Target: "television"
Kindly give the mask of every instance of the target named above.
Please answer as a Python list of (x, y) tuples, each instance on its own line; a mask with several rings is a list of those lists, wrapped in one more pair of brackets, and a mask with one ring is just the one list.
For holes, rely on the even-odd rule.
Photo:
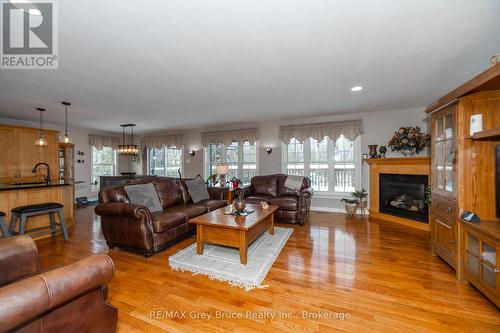
[(496, 214), (499, 219), (500, 217), (500, 145), (497, 145), (496, 148), (496, 198)]

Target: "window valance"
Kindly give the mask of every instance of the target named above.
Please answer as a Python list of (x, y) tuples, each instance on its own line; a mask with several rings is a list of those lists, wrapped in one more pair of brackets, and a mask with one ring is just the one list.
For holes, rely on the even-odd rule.
[(363, 125), (361, 119), (356, 120), (340, 121), (308, 124), (281, 126), (279, 136), (282, 142), (287, 143), (293, 138), (302, 142), (309, 138), (312, 138), (318, 141), (322, 141), (325, 136), (326, 136), (335, 141), (343, 134), (348, 139), (352, 141), (358, 136), (364, 133)]
[(184, 136), (178, 134), (176, 135), (150, 136), (146, 136), (141, 138), (141, 144), (142, 148), (150, 148), (175, 147), (179, 149), (184, 145)]
[(105, 136), (93, 134), (89, 134), (89, 146), (93, 146), (97, 149), (101, 149), (104, 147), (110, 147), (113, 149), (117, 149), (119, 144), (120, 144), (120, 140), (119, 137)]
[(202, 144), (205, 147), (211, 144), (219, 144), (221, 143), (227, 146), (234, 142), (238, 142), (239, 144), (243, 144), (247, 141), (253, 144), (257, 141), (259, 137), (259, 133), (258, 129), (254, 128), (247, 129), (243, 129), (227, 131), (205, 132), (201, 134)]

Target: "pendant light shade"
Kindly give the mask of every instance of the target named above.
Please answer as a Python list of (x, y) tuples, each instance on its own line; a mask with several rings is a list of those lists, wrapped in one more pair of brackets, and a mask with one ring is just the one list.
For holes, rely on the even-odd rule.
[(65, 106), (65, 130), (64, 139), (64, 143), (70, 143), (71, 141), (71, 139), (68, 132), (68, 106), (69, 106), (72, 104), (64, 101), (60, 103)]
[(40, 117), (40, 129), (39, 138), (35, 141), (35, 145), (40, 146), (46, 146), (47, 144), (47, 142), (44, 136), (43, 127), (43, 112), (47, 111), (43, 108), (36, 108), (37, 111), (39, 111)]
[[(139, 150), (137, 145), (134, 144), (133, 128), (137, 125), (135, 124), (124, 124), (120, 125), (122, 128), (122, 144), (118, 146), (118, 153), (121, 155), (130, 155), (134, 156), (138, 154)], [(125, 128), (130, 128), (131, 130), (131, 140), (130, 144), (126, 144), (125, 139)]]

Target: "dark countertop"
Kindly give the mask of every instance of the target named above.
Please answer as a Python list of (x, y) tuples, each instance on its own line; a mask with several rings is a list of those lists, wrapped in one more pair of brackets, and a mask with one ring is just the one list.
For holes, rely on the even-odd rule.
[(68, 186), (72, 186), (76, 184), (85, 183), (82, 181), (65, 181), (55, 180), (57, 181), (52, 181), (48, 184), (45, 182), (35, 182), (37, 181), (29, 182), (29, 181), (17, 183), (0, 183), (0, 191), (20, 190), (29, 189), (47, 188), (54, 187)]

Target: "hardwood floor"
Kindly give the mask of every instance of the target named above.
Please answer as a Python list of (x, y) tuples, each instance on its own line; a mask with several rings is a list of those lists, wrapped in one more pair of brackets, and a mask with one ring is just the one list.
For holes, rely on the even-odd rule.
[[(108, 251), (116, 266), (115, 278), (109, 285), (109, 302), (119, 309), (119, 332), (272, 332), (277, 331), (300, 332), (500, 332), (500, 311), (471, 286), (460, 284), (455, 278), (454, 271), (440, 259), (431, 254), (426, 233), (393, 224), (374, 221), (356, 221), (341, 214), (312, 213), (310, 221), (303, 226), (283, 225), (295, 229), (293, 234), (264, 281), (270, 288), (246, 291), (223, 282), (213, 281), (204, 276), (172, 271), (168, 265), (168, 256), (195, 242), (194, 236), (148, 259), (135, 254), (116, 249)], [(43, 270), (71, 263), (94, 253), (108, 252), (100, 230), (99, 218), (94, 216), (93, 206), (76, 210), (76, 223), (66, 243), (60, 238), (38, 242)], [(241, 319), (213, 318), (217, 313), (227, 315), (244, 315)], [(276, 316), (273, 318), (246, 318), (246, 311), (255, 316)], [(211, 320), (193, 317), (211, 314)], [(177, 318), (168, 318), (169, 310), (173, 316), (179, 310)]]

